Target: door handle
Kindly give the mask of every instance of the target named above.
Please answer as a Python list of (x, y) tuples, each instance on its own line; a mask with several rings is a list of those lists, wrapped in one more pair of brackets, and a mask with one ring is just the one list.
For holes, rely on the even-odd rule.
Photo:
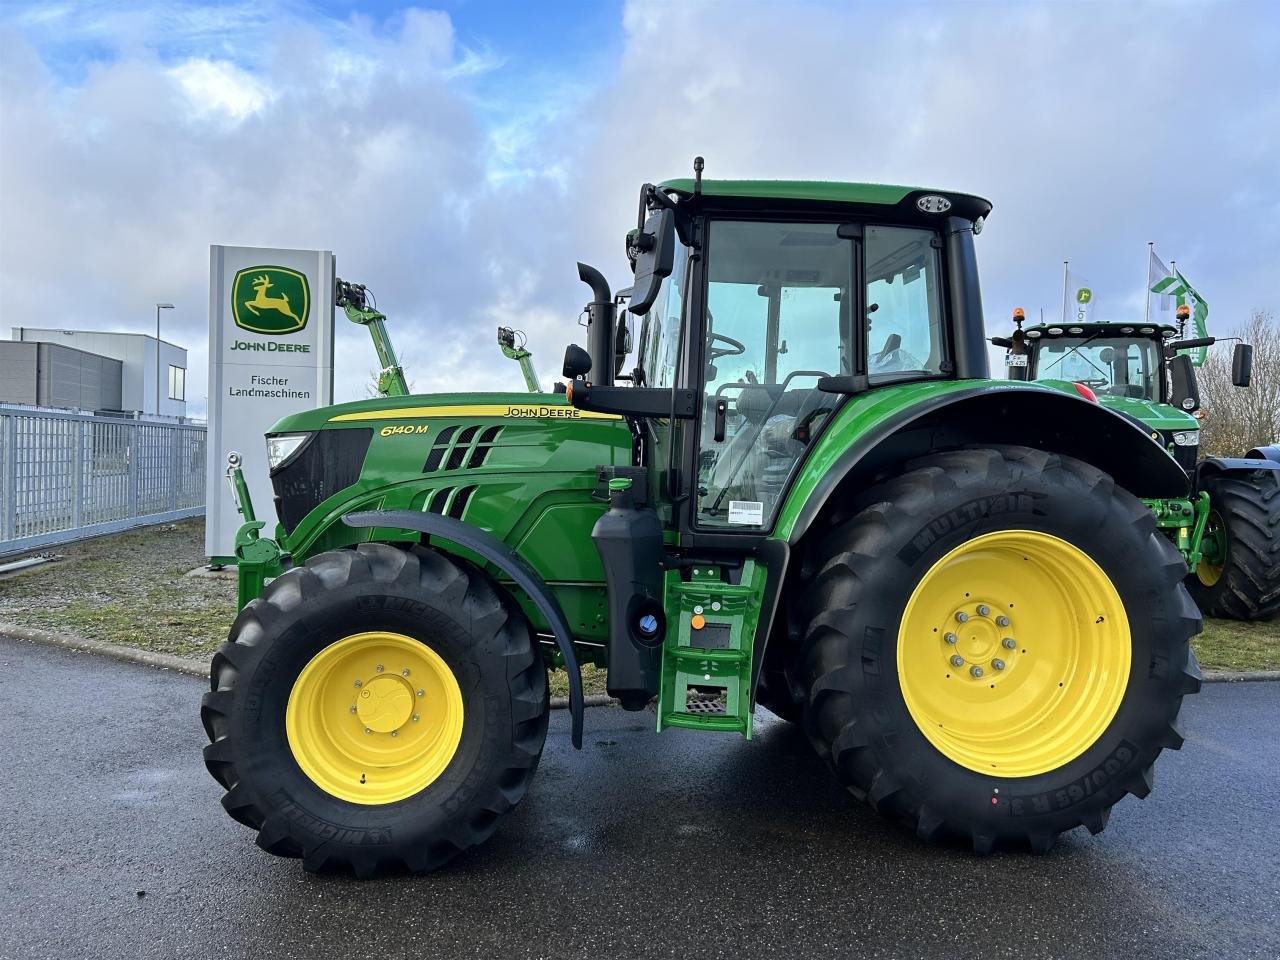
[(725, 437), (726, 425), (727, 401), (725, 397), (721, 396), (716, 398), (715, 405), (713, 438), (715, 442), (723, 442)]

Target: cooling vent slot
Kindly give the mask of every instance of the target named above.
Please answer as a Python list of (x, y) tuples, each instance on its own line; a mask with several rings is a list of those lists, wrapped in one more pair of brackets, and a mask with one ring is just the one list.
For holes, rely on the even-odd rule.
[(463, 487), (442, 487), (430, 494), (426, 503), (425, 512), (444, 515), (457, 519), (462, 519), (467, 506), (478, 485), (470, 485)]
[(440, 431), (423, 467), (424, 474), (441, 470), (452, 471), (464, 468), (471, 469), (483, 466), (487, 461), (493, 445), (503, 430), (503, 425), (490, 426), (481, 432), (478, 425), (467, 426), (458, 432), (459, 426), (455, 425)]

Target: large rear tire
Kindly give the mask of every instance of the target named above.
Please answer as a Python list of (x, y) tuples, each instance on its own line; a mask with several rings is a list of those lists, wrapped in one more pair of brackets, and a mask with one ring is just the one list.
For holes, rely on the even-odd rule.
[(868, 491), (858, 512), (807, 549), (799, 577), (804, 586), (794, 612), (803, 632), (796, 672), (805, 685), (804, 726), (816, 748), (851, 792), (928, 839), (961, 838), (981, 853), (1008, 844), (1046, 851), (1059, 833), (1082, 824), (1095, 833), (1103, 829), (1111, 807), (1129, 792), (1144, 797), (1151, 789), (1153, 762), (1164, 747), (1178, 748), (1183, 740), (1175, 725), (1183, 695), (1199, 689), (1199, 672), (1188, 641), (1200, 628), (1200, 616), (1182, 584), (1186, 564), (1156, 528), (1151, 512), (1103, 473), (1077, 460), (1020, 447), (938, 453), (909, 465), (907, 472)]
[(1268, 471), (1211, 475), (1205, 480), (1204, 489), (1209, 493), (1212, 511), (1205, 538), (1206, 556), (1187, 578), (1187, 588), (1205, 616), (1246, 621), (1275, 618), (1280, 612), (1280, 472)]
[(429, 871), (485, 840), (525, 793), (540, 758), (550, 716), (546, 670), (525, 618), (480, 571), (426, 548), (365, 544), (318, 555), (272, 582), (237, 618), (229, 639), (212, 658), (211, 690), (202, 701), (202, 719), (211, 742), (203, 751), (209, 772), (227, 789), (221, 803), (235, 819), (258, 831), (257, 844), (272, 854), (302, 858), (306, 869), (349, 868), (363, 878), (387, 868)]

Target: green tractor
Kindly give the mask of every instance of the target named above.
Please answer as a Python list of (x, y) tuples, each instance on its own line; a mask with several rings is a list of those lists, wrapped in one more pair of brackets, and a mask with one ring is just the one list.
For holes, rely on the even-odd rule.
[[(288, 415), (266, 437), (279, 522), (266, 538), (234, 464), (229, 472), (247, 519), (237, 539), (243, 608), (212, 664), (212, 689), (203, 699), (207, 768), (226, 790), (222, 803), (270, 852), (367, 876), (384, 869), (431, 870), (486, 839), (528, 790), (549, 729), (548, 669), (567, 672), (571, 744), (581, 748), (584, 718), (581, 663), (605, 666), (608, 692), (628, 711), (653, 711), (655, 727), (752, 738), (757, 703), (802, 728), (841, 785), (923, 839), (1042, 851), (1080, 824), (1097, 834), (1120, 798), (1149, 793), (1157, 754), (1183, 743), (1176, 722), (1182, 699), (1201, 685), (1190, 643), (1202, 620), (1183, 584), (1187, 569), (1152, 508), (1194, 511), (1187, 472), (1131, 420), (1079, 395), (990, 377), (974, 244), (991, 204), (965, 193), (852, 183), (703, 180), (696, 176), (642, 187), (637, 225), (626, 237), (634, 278), (620, 291), (589, 265), (586, 345), (566, 348), (564, 392), (387, 396)], [(360, 321), (362, 291), (342, 284), (339, 298)]]
[[(1280, 613), (1280, 446), (1251, 448), (1242, 458), (1199, 457), (1201, 405), (1195, 369), (1188, 351), (1214, 345), (1217, 337), (1182, 338), (1189, 308), (1179, 307), (1179, 325), (1115, 323), (1039, 324), (1023, 329), (1021, 309), (1014, 312), (1015, 330), (1011, 337), (993, 337), (991, 342), (1008, 350), (1006, 361), (1011, 379), (1039, 381), (1072, 392), (1084, 386), (1102, 405), (1132, 420), (1167, 450), (1189, 476), (1193, 515), (1182, 515), (1178, 509), (1158, 508), (1160, 524), (1177, 544), (1189, 566), (1188, 589), (1205, 615), (1240, 620), (1270, 619)], [(1237, 388), (1250, 386), (1253, 347), (1237, 342), (1232, 356), (1232, 381)]]

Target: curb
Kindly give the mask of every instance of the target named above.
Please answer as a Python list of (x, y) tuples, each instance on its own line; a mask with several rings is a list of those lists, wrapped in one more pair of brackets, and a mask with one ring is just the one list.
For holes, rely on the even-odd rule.
[[(170, 654), (151, 652), (112, 643), (12, 624), (0, 621), (0, 636), (98, 654), (120, 660), (205, 678), (209, 675), (208, 662)], [(1202, 677), (1204, 683), (1224, 683), (1280, 681), (1280, 670), (1250, 671), (1213, 671), (1205, 670)], [(588, 707), (615, 705), (619, 701), (606, 695), (597, 694), (584, 696), (584, 705)], [(569, 702), (568, 697), (551, 697), (550, 709), (567, 709)]]
[(67, 634), (61, 634), (0, 621), (0, 635), (26, 641), (97, 654), (120, 660), (204, 678), (209, 677), (208, 663), (176, 655), (139, 650), (134, 648)]
[[(111, 658), (207, 679), (209, 675), (209, 662), (170, 654), (145, 651), (130, 647), (68, 634), (62, 634), (0, 621), (0, 636), (105, 656)], [(584, 696), (584, 706), (589, 707), (616, 705), (616, 700), (606, 695), (597, 694)], [(569, 705), (568, 697), (551, 697), (550, 709), (567, 709)]]

